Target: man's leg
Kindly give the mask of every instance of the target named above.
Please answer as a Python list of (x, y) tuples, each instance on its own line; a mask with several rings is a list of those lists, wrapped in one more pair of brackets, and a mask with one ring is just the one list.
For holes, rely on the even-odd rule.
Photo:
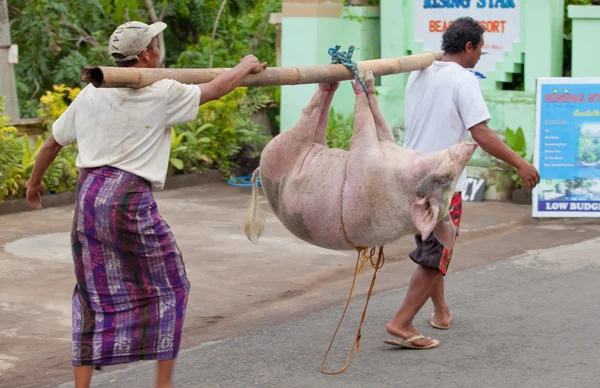
[[(434, 288), (442, 277), (440, 270), (419, 265), (415, 271), (411, 279), (407, 293), (402, 305), (396, 314), (386, 327), (388, 332), (393, 335), (401, 338), (406, 339), (419, 334), (412, 323), (415, 316), (432, 294)], [(414, 341), (412, 345), (421, 347), (430, 345), (434, 342), (429, 338), (425, 338)]]
[(158, 361), (157, 372), (157, 379), (156, 388), (172, 388), (172, 377), (175, 361), (176, 360), (162, 360)]
[(431, 297), (434, 307), (434, 321), (437, 325), (446, 327), (450, 325), (451, 321), (451, 315), (448, 307), (445, 300), (444, 293), (444, 278), (445, 277), (441, 276), (434, 286), (432, 292)]
[[(431, 296), (434, 307), (434, 314), (433, 319), (436, 326), (449, 327), (451, 323), (451, 315), (444, 296), (444, 276), (442, 276), (433, 288)], [(462, 192), (457, 192), (452, 196), (449, 212), (451, 220), (455, 227), (459, 228), (462, 215)], [(453, 254), (453, 249), (451, 250), (444, 248), (442, 255), (442, 259), (440, 268), (445, 275)], [(455, 237), (455, 242), (459, 235), (459, 232)]]
[(93, 373), (93, 366), (74, 366), (74, 370), (75, 388), (89, 388), (90, 386)]

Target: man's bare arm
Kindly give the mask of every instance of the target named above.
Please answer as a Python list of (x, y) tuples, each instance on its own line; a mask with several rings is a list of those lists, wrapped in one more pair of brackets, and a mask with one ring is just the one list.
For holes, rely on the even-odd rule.
[(38, 209), (42, 207), (41, 198), (45, 193), (45, 186), (42, 179), (47, 169), (53, 162), (63, 147), (50, 135), (40, 150), (34, 164), (31, 175), (28, 181), (26, 195), (26, 200), (31, 208)]
[(244, 57), (237, 66), (220, 75), (210, 82), (198, 85), (201, 91), (200, 105), (201, 105), (209, 101), (216, 100), (229, 93), (239, 86), (244, 79), (249, 74), (258, 73), (267, 67), (267, 62), (260, 64), (255, 56), (249, 55)]
[(523, 181), (527, 189), (531, 190), (539, 183), (540, 179), (538, 171), (529, 162), (522, 158), (507, 146), (489, 127), (484, 121), (474, 126), (470, 130), (473, 138), (485, 152), (511, 165), (516, 168), (517, 172)]

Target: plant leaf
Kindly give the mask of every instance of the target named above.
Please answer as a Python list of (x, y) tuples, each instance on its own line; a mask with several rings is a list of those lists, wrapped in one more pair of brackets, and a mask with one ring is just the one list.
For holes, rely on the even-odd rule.
[(183, 170), (184, 166), (184, 164), (182, 160), (177, 158), (170, 158), (170, 161), (173, 166), (179, 170)]

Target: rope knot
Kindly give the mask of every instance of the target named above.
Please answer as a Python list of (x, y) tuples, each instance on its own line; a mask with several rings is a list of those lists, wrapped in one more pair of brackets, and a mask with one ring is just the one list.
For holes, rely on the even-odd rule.
[(358, 71), (358, 67), (356, 63), (352, 61), (352, 56), (355, 49), (355, 45), (351, 45), (348, 50), (348, 52), (340, 51), (339, 50), (341, 46), (337, 45), (333, 48), (328, 48), (328, 54), (332, 57), (331, 64), (342, 64), (354, 73), (355, 76), (361, 84), (365, 92), (365, 93), (369, 93), (366, 85), (360, 76)]

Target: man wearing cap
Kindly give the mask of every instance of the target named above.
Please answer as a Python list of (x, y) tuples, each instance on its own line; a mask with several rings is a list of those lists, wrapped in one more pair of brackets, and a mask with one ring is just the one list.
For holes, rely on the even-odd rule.
[[(160, 215), (152, 192), (163, 188), (169, 162), (171, 125), (195, 121), (199, 105), (226, 95), (238, 86), (247, 74), (261, 72), (267, 65), (248, 54), (237, 66), (205, 84), (186, 85), (173, 80), (164, 79), (142, 89), (85, 87), (64, 113), (53, 124), (51, 134), (40, 151), (28, 183), (26, 198), (32, 208), (42, 208), (41, 197), (46, 192), (42, 177), (63, 146), (78, 142), (78, 152), (76, 165), (80, 172), (71, 238), (76, 280), (72, 301), (72, 359), (76, 388), (89, 387), (94, 367), (145, 360), (158, 360), (157, 387), (171, 387), (171, 377), (175, 359), (179, 351), (188, 295), (190, 287), (181, 254), (170, 228)], [(109, 50), (119, 67), (157, 68), (160, 54), (156, 36), (167, 27), (164, 23), (146, 24), (139, 22), (129, 22), (118, 27), (109, 39)]]

